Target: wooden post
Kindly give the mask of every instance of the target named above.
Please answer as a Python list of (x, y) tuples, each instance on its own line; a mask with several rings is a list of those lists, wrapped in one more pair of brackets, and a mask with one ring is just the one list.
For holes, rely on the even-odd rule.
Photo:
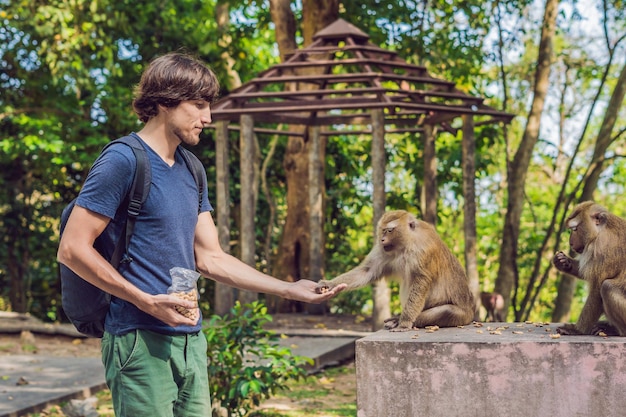
[[(241, 203), (241, 219), (240, 234), (241, 260), (251, 266), (255, 268), (255, 222), (256, 204), (258, 193), (258, 181), (256, 181), (255, 166), (259, 166), (256, 160), (256, 147), (254, 135), (254, 121), (252, 117), (248, 115), (242, 115), (240, 118), (240, 150), (241, 154), (240, 159), (240, 167), (241, 179), (240, 183)], [(239, 290), (236, 298), (243, 304), (247, 304), (258, 299), (258, 294), (249, 291)]]
[[(216, 170), (217, 174), (216, 189), (217, 228), (220, 245), (225, 252), (230, 253), (230, 206), (228, 153), (229, 146), (228, 121), (220, 121), (216, 123), (215, 135), (216, 137)], [(225, 315), (234, 305), (235, 293), (233, 287), (217, 282), (215, 290), (214, 313), (220, 315)]]
[[(319, 126), (308, 126), (308, 133), (309, 140), (308, 147), (308, 185), (310, 210), (309, 219), (310, 236), (309, 255), (309, 279), (317, 282), (324, 278), (324, 247), (325, 241), (323, 232), (324, 186), (324, 163), (323, 159), (324, 151), (324, 145)], [(311, 314), (323, 314), (325, 306), (317, 304), (306, 304), (306, 310)]]
[[(371, 153), (372, 163), (373, 205), (374, 212), (373, 225), (374, 240), (376, 237), (376, 227), (379, 220), (385, 212), (386, 203), (385, 182), (386, 165), (385, 140), (385, 130), (384, 113), (382, 109), (374, 109), (371, 113), (372, 137)], [(373, 304), (373, 311), (372, 330), (376, 331), (380, 329), (384, 326), (384, 319), (391, 317), (390, 306), (390, 302), (391, 296), (387, 281), (384, 279), (372, 284)]]

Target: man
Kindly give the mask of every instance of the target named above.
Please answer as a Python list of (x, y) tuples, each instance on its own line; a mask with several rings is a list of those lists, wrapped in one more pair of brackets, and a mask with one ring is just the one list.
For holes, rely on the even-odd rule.
[(118, 272), (93, 247), (94, 241), (114, 218), (129, 190), (137, 163), (131, 149), (123, 145), (110, 146), (94, 164), (72, 211), (59, 245), (58, 260), (89, 282), (113, 295), (102, 341), (102, 357), (116, 415), (132, 417), (183, 416), (203, 417), (211, 415), (207, 370), (206, 341), (201, 331), (201, 320), (185, 317), (176, 308), (198, 309), (197, 304), (166, 294), (171, 278), (168, 271), (174, 266), (198, 271), (204, 276), (241, 289), (278, 295), (290, 299), (319, 304), (344, 289), (339, 287), (329, 293), (317, 294), (312, 280), (285, 282), (257, 271), (221, 249), (206, 190), (198, 212), (198, 188), (178, 149), (180, 144), (197, 145), (201, 131), (211, 122), (210, 104), (220, 89), (215, 76), (201, 61), (183, 54), (171, 53), (155, 59), (146, 69), (135, 92), (133, 107), (144, 126), (136, 135), (147, 150), (152, 172), (152, 183), (148, 197), (137, 220), (128, 250), (132, 262), (122, 264)]

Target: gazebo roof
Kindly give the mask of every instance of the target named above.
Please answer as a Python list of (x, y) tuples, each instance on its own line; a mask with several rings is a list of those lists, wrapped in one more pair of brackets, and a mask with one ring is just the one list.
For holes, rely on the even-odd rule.
[(487, 123), (499, 121), (509, 122), (514, 115), (499, 111), (483, 104), (483, 98), (469, 95), (457, 89), (454, 82), (432, 77), (423, 66), (410, 64), (398, 57), (396, 52), (383, 49), (371, 43), (368, 35), (343, 19), (339, 19), (314, 35), (312, 45), (296, 50), (286, 58), (285, 62), (272, 66), (216, 102), (211, 108), (214, 121), (224, 120), (237, 121), (241, 115), (251, 115), (256, 123), (277, 123), (319, 126), (364, 125), (370, 123), (370, 110), (375, 109), (384, 109), (385, 123), (396, 127), (395, 131), (412, 131), (427, 123), (450, 128), (451, 121), (462, 115), (485, 116)]

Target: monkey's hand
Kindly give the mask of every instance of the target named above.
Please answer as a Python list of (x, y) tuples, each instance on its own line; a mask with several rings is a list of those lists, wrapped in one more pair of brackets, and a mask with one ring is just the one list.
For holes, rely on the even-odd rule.
[(389, 330), (393, 329), (397, 327), (399, 322), (399, 316), (394, 316), (384, 320), (384, 328)]
[(562, 272), (571, 273), (573, 269), (574, 263), (572, 258), (568, 257), (563, 251), (557, 251), (553, 258), (553, 263), (556, 268)]
[(605, 321), (601, 321), (596, 324), (592, 329), (591, 334), (597, 336), (620, 336), (619, 332), (616, 327)]
[(567, 323), (569, 324), (564, 324), (564, 325), (557, 328), (557, 333), (561, 334), (562, 335), (583, 335), (584, 333), (577, 329), (575, 325), (576, 324)]
[(325, 293), (331, 290), (336, 286), (332, 281), (328, 280), (320, 280), (317, 284), (316, 288), (315, 289), (316, 293), (321, 294)]
[(387, 329), (392, 332), (404, 332), (417, 329), (412, 325), (412, 322), (401, 321), (399, 316), (395, 316), (384, 320), (385, 325), (383, 326)]
[(416, 328), (411, 325), (406, 326), (402, 325), (399, 325), (396, 327), (388, 330), (391, 332), (404, 332), (413, 330), (417, 330), (417, 328)]

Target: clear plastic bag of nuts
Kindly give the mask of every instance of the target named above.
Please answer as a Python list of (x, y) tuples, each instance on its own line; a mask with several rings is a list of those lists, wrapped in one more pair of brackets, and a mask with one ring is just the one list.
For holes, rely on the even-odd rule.
[[(201, 277), (199, 272), (180, 267), (175, 267), (169, 270), (172, 280), (172, 284), (168, 289), (168, 293), (176, 296), (182, 299), (198, 302), (197, 280)], [(176, 310), (180, 313), (189, 318), (198, 320), (199, 316), (199, 312), (197, 308), (191, 310), (180, 306), (176, 306)]]

